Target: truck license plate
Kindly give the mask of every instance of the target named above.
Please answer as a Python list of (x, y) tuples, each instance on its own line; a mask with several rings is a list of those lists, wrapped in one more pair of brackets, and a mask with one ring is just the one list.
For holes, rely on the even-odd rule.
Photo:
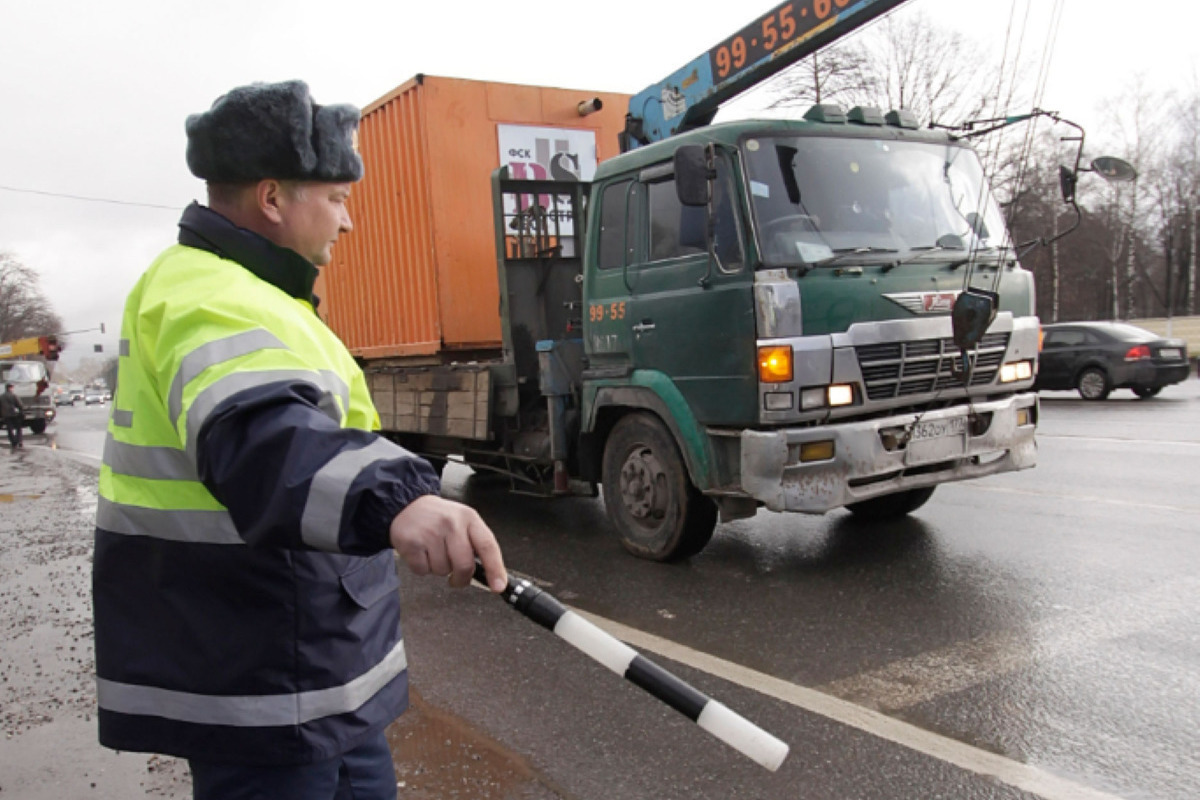
[(910, 441), (917, 442), (949, 436), (960, 436), (966, 431), (966, 417), (954, 417), (945, 419), (920, 421), (913, 425), (910, 436)]

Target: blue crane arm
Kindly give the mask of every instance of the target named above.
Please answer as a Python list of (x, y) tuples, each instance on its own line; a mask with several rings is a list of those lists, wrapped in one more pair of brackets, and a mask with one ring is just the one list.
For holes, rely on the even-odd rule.
[(667, 138), (678, 132), (708, 124), (721, 104), (786, 67), (826, 46), (908, 0), (787, 0), (661, 81), (650, 86), (631, 98), (622, 148), (626, 150)]

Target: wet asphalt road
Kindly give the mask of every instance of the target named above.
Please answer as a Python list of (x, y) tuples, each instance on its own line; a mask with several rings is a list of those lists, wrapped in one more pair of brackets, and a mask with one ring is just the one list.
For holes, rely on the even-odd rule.
[[(1069, 393), (1043, 393), (1037, 469), (941, 488), (913, 518), (888, 526), (860, 527), (841, 511), (820, 518), (769, 514), (721, 526), (708, 549), (685, 565), (663, 566), (628, 558), (608, 533), (600, 502), (589, 497), (549, 502), (514, 495), (453, 465), (447, 470), (446, 493), (476, 506), (498, 533), (510, 567), (534, 579), (565, 602), (594, 615), (664, 665), (792, 744), (792, 754), (777, 775), (766, 772), (478, 590), (452, 592), (434, 580), (406, 580), (402, 593), (416, 708), (392, 731), (403, 797), (658, 798), (1193, 798), (1200, 774), (1193, 727), (1200, 718), (1200, 486), (1200, 382), (1194, 379), (1147, 402), (1117, 391), (1107, 403), (1084, 403)], [(100, 452), (104, 410), (66, 407), (49, 440), (72, 465)], [(12, 598), (5, 574), (0, 611), (11, 621)], [(0, 744), (0, 787), (8, 795), (2, 772), (11, 740)], [(15, 737), (27, 743), (41, 725)]]

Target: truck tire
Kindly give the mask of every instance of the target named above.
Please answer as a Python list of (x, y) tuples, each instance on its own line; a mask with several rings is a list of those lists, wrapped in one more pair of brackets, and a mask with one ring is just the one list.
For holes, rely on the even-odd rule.
[(930, 487), (912, 489), (873, 498), (863, 501), (849, 504), (845, 507), (859, 518), (869, 521), (884, 521), (903, 517), (923, 506), (931, 497), (936, 487)]
[(1110, 380), (1103, 369), (1096, 367), (1088, 367), (1081, 372), (1076, 381), (1076, 387), (1080, 395), (1084, 400), (1093, 401), (1100, 401), (1105, 399), (1109, 394), (1111, 390)]
[(717, 518), (718, 506), (692, 485), (685, 465), (671, 434), (658, 418), (646, 413), (634, 413), (622, 418), (613, 429), (605, 445), (602, 468), (602, 485), (606, 509), (624, 547), (638, 557), (665, 562), (685, 559), (700, 552), (711, 539)]
[(30, 420), (29, 425), (30, 429), (33, 434), (41, 434), (45, 432), (47, 422), (43, 419)]

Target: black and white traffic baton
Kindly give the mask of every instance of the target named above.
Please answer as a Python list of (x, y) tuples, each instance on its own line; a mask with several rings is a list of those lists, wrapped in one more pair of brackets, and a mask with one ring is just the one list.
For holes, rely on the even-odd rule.
[[(562, 639), (681, 713), (727, 744), (771, 771), (777, 771), (788, 754), (789, 746), (719, 702), (712, 699), (563, 605), (556, 599), (527, 580), (517, 580), (510, 575), (502, 596), (514, 609), (553, 632)], [(488, 582), (482, 565), (477, 562), (473, 578), (486, 586)]]

